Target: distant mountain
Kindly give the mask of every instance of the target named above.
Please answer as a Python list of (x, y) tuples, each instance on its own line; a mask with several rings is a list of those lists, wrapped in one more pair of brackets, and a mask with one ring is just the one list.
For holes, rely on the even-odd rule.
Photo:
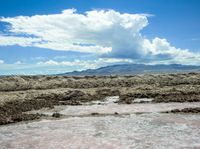
[(77, 71), (69, 72), (61, 74), (59, 75), (76, 76), (90, 76), (97, 75), (95, 76), (106, 75), (132, 75), (136, 74), (153, 73), (167, 73), (186, 72), (196, 72), (200, 71), (200, 66), (186, 65), (175, 64), (165, 65), (153, 65), (135, 64), (124, 64), (120, 65), (115, 65), (103, 67), (96, 69), (90, 69), (82, 71)]

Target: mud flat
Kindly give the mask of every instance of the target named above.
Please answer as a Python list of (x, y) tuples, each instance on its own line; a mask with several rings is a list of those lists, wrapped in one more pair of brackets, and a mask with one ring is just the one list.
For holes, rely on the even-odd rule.
[(0, 127), (0, 144), (2, 149), (14, 149), (30, 148), (35, 149), (42, 148), (44, 149), (49, 148), (51, 149), (56, 148), (60, 149), (69, 148), (95, 148), (99, 149), (103, 148), (107, 149), (112, 148), (134, 148), (139, 149), (148, 148), (152, 149), (177, 148), (200, 148), (200, 142), (199, 138), (200, 132), (200, 115), (174, 115), (154, 113), (144, 114), (136, 115), (134, 114), (121, 117), (113, 116), (89, 117), (71, 117), (66, 119), (50, 120), (45, 120), (29, 123), (20, 123), (13, 125), (9, 125)]
[(94, 148), (99, 149), (103, 148), (107, 149), (114, 148), (133, 148), (140, 149), (147, 148), (152, 149), (177, 148), (200, 148), (200, 142), (199, 138), (200, 134), (200, 114), (196, 113), (189, 113), (185, 114), (181, 113), (167, 113), (163, 111), (169, 111), (176, 108), (181, 109), (190, 108), (197, 108), (200, 106), (200, 102), (168, 103), (148, 103), (122, 104), (118, 104), (119, 99), (118, 95), (113, 97), (108, 97), (103, 100), (99, 100), (86, 102), (81, 105), (64, 105), (56, 106), (51, 109), (47, 108), (43, 108), (39, 110), (33, 110), (25, 113), (34, 115), (36, 113), (42, 115), (46, 115), (41, 120), (17, 123), (15, 124), (0, 126), (0, 144), (2, 149), (9, 149), (16, 148), (14, 149), (29, 148), (35, 149), (42, 148), (56, 148), (60, 149), (69, 148)]
[(117, 95), (112, 97), (108, 97), (103, 101), (101, 101), (89, 102), (82, 105), (69, 105), (53, 106), (55, 107), (51, 109), (49, 108), (43, 108), (39, 110), (34, 110), (26, 112), (26, 114), (33, 114), (31, 115), (37, 114), (41, 115), (46, 116), (47, 120), (50, 117), (64, 118), (73, 117), (79, 117), (100, 116), (105, 116), (112, 115), (119, 116), (135, 114), (154, 113), (184, 113), (191, 113), (200, 114), (200, 102), (188, 102), (180, 103), (176, 102), (166, 103), (145, 103), (125, 104), (119, 104), (115, 102), (120, 99)]
[[(0, 77), (0, 125), (16, 122), (37, 119), (43, 116), (43, 115), (37, 113), (33, 114), (28, 114), (25, 112), (29, 111), (41, 109), (45, 107), (51, 109), (55, 106), (66, 105), (82, 105), (93, 101), (102, 101), (109, 96), (119, 96), (119, 100), (115, 103), (122, 104), (134, 104), (138, 102), (141, 103), (159, 103), (166, 102), (164, 103), (177, 102), (200, 102), (200, 73), (185, 73), (181, 74), (150, 74), (130, 76), (101, 76), (79, 77), (57, 76), (6, 76)], [(144, 99), (146, 100), (139, 100)]]

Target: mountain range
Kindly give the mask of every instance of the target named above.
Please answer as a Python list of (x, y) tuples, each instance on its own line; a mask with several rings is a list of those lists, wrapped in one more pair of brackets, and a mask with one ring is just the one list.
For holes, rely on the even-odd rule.
[(199, 72), (200, 70), (200, 66), (188, 65), (174, 64), (164, 65), (162, 64), (158, 65), (154, 65), (136, 64), (122, 64), (120, 65), (114, 65), (103, 67), (96, 69), (89, 69), (81, 71), (76, 71), (64, 73), (58, 75), (75, 76), (97, 76), (116, 75), (133, 75), (137, 74), (154, 73), (169, 73), (188, 72)]

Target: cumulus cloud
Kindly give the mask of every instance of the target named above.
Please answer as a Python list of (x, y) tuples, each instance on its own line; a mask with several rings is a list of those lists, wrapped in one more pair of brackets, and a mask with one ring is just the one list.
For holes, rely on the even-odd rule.
[[(42, 48), (46, 48), (56, 50), (66, 50), (82, 52), (97, 53), (108, 53), (112, 51), (121, 51), (122, 49), (126, 50), (133, 47), (139, 46), (138, 41), (135, 39), (140, 38), (139, 31), (148, 24), (147, 17), (142, 14), (122, 14), (113, 10), (106, 11), (102, 10), (96, 11), (98, 10), (89, 11), (84, 14), (79, 14), (73, 9), (64, 10), (61, 14), (47, 15), (36, 15), (31, 17), (23, 16), (16, 17), (12, 18), (1, 18), (0, 21), (10, 23), (10, 29), (9, 31), (17, 35), (28, 35), (35, 36), (31, 38), (2, 36), (0, 45), (11, 45), (17, 44), (23, 46), (33, 46)], [(139, 50), (135, 49), (135, 53), (141, 53)], [(125, 47), (129, 41), (129, 47)]]
[(4, 61), (0, 59), (0, 64), (4, 64)]
[(177, 48), (173, 46), (171, 46), (169, 42), (165, 39), (161, 39), (157, 37), (153, 39), (152, 42), (146, 39), (144, 44), (144, 48), (148, 49), (150, 57), (150, 61), (151, 59), (153, 63), (159, 62), (160, 63), (165, 63), (165, 64), (169, 63), (173, 63), (188, 64), (199, 65), (200, 63), (199, 64), (200, 57), (200, 53), (195, 53), (191, 52), (187, 49), (183, 49)]
[[(0, 45), (3, 46), (10, 45), (31, 46), (56, 50), (72, 51), (97, 54), (100, 58), (127, 59), (132, 59), (133, 62), (144, 63), (184, 63), (199, 64), (200, 54), (198, 53), (194, 53), (187, 49), (180, 49), (170, 45), (170, 43), (165, 39), (161, 39), (157, 37), (152, 40), (148, 39), (141, 34), (141, 30), (148, 25), (148, 14), (134, 14), (122, 13), (112, 10), (96, 10), (88, 11), (83, 14), (77, 13), (75, 9), (68, 9), (59, 14), (43, 15), (37, 15), (29, 17), (27, 16), (10, 17), (6, 18), (0, 18), (0, 22), (5, 22), (11, 24), (8, 31), (15, 35), (0, 35)], [(57, 64), (50, 60), (49, 64)]]

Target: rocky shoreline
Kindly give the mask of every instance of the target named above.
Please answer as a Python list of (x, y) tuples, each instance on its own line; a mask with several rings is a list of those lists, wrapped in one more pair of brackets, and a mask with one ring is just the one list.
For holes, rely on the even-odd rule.
[(36, 114), (34, 115), (24, 114), (24, 112), (40, 109), (46, 107), (52, 108), (56, 105), (79, 105), (95, 100), (104, 100), (105, 97), (110, 96), (120, 96), (119, 104), (134, 104), (134, 100), (137, 98), (152, 98), (152, 102), (200, 102), (200, 73), (185, 73), (183, 74), (150, 74), (130, 76), (101, 76), (97, 77), (93, 76), (87, 77), (50, 76), (8, 76), (0, 77), (0, 125), (21, 121), (36, 119), (42, 115)]

